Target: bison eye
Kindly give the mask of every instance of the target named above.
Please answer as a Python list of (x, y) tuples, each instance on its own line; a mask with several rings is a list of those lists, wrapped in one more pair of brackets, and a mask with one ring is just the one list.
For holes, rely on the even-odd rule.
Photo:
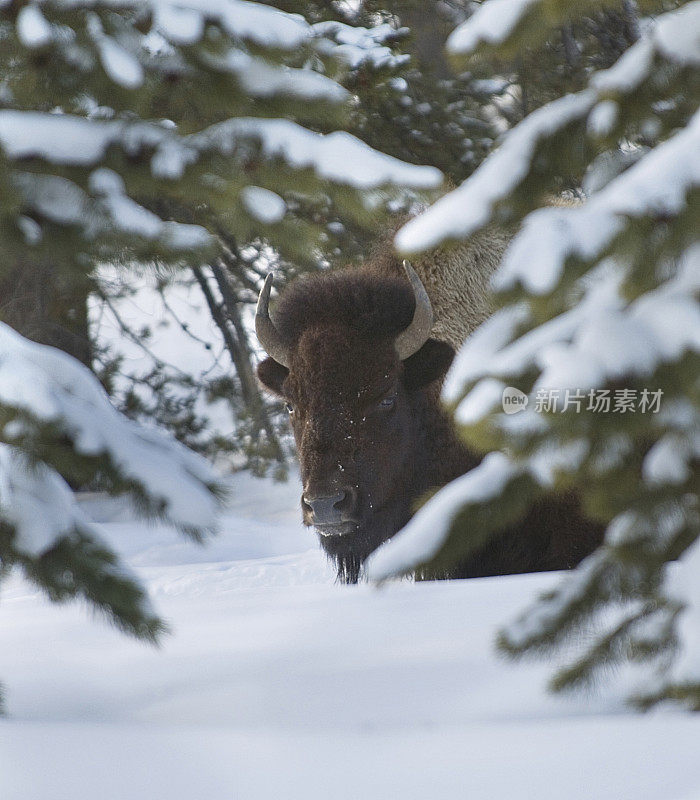
[(293, 405), (289, 402), (285, 402), (285, 407), (289, 414), (293, 414), (294, 410), (294, 409)]
[(380, 401), (378, 405), (380, 409), (385, 410), (390, 410), (394, 407), (396, 400), (396, 395), (391, 395), (393, 396), (386, 397)]

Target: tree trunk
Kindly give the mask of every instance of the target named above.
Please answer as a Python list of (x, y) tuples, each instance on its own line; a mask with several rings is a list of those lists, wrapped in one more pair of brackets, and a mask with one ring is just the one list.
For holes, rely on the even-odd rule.
[(281, 465), (286, 463), (284, 452), (260, 392), (252, 365), (252, 353), (247, 340), (247, 335), (241, 319), (234, 294), (231, 289), (226, 272), (220, 265), (213, 265), (212, 270), (224, 302), (224, 306), (217, 302), (212, 292), (206, 277), (200, 267), (193, 270), (214, 320), (221, 332), (235, 368), (240, 384), (242, 398), (258, 429), (264, 430), (274, 457)]
[(428, 70), (438, 78), (447, 79), (454, 76), (445, 54), (445, 43), (454, 25), (439, 9), (439, 4), (430, 0), (396, 0), (388, 5), (391, 10), (398, 18), (401, 24), (411, 29), (413, 41), (412, 51), (422, 70)]
[(88, 327), (87, 301), (91, 286), (90, 278), (82, 274), (69, 274), (61, 272), (50, 262), (33, 262), (21, 261), (0, 275), (0, 319), (24, 336), (39, 343), (54, 346), (73, 356), (87, 366), (91, 367), (93, 354)]

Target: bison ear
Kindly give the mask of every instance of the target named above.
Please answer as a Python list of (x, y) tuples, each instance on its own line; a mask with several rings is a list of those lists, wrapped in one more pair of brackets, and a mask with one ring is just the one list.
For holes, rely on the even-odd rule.
[(278, 395), (283, 395), (282, 385), (289, 373), (288, 369), (270, 357), (268, 357), (260, 363), (257, 368), (257, 375), (262, 384), (268, 389)]
[(455, 356), (455, 350), (447, 343), (433, 339), (429, 339), (418, 351), (403, 362), (403, 382), (408, 390), (415, 390), (423, 387), (438, 379), (444, 378)]

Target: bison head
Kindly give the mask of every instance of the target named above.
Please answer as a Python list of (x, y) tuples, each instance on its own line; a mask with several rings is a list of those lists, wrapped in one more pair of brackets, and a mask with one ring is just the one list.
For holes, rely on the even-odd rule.
[(303, 485), (301, 500), (304, 524), (317, 528), (324, 548), (335, 559), (342, 579), (355, 582), (366, 556), (409, 521), (413, 499), (432, 484), (426, 480), (426, 453), (432, 448), (425, 415), (434, 407), (439, 379), (443, 378), (455, 353), (449, 345), (429, 338), (433, 317), (429, 299), (415, 271), (405, 263), (408, 281), (350, 270), (306, 276), (292, 284), (279, 300), (272, 320), (268, 309), (272, 275), (268, 276), (259, 299), (255, 322), (258, 338), (269, 355), (257, 368), (261, 383), (285, 400), (296, 442)]

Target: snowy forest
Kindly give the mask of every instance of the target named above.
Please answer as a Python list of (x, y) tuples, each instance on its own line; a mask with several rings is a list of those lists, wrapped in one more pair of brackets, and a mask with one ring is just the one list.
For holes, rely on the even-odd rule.
[[(626, 798), (685, 800), (700, 794), (700, 520), (698, 468), (700, 454), (700, 0), (139, 0), (0, 0), (0, 796), (4, 800), (327, 797)], [(328, 383), (324, 339), (313, 338), (325, 315), (343, 330), (337, 384), (374, 398), (345, 434), (343, 390)], [(405, 492), (408, 511), (359, 548), (333, 524), (380, 519), (382, 493)], [(346, 465), (369, 442), (378, 453), (386, 436), (394, 450), (365, 469), (377, 486), (369, 492)], [(330, 498), (310, 496), (321, 456), (335, 469)], [(483, 553), (502, 553), (510, 531), (516, 538), (515, 556), (484, 566)], [(309, 433), (320, 396), (326, 398), (325, 438)], [(374, 362), (385, 378), (378, 394), (358, 382)], [(402, 457), (419, 473), (411, 485), (393, 476)], [(364, 329), (383, 315), (394, 320), (375, 342)], [(321, 306), (315, 323), (302, 307), (302, 286)], [(547, 560), (538, 550), (552, 540), (565, 555)], [(401, 309), (410, 285), (410, 318)]]

